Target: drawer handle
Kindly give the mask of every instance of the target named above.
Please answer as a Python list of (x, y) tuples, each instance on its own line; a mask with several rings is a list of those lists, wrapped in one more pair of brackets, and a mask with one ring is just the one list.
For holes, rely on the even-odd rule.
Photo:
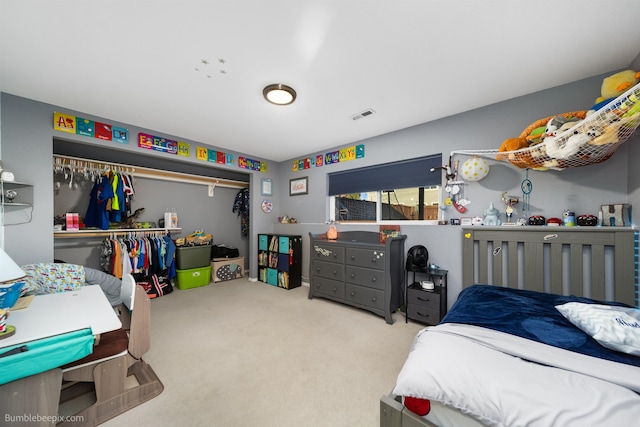
[(355, 278), (355, 273), (351, 273), (351, 278)]
[(426, 318), (430, 317), (429, 314), (425, 314), (418, 312), (417, 313), (417, 314), (423, 317), (428, 317)]
[(320, 272), (320, 267), (317, 267), (316, 270), (318, 272)]
[(418, 297), (418, 300), (428, 302), (431, 300), (428, 298), (424, 298)]
[(376, 282), (377, 278), (375, 277), (374, 276), (371, 280), (372, 282)]
[(335, 286), (333, 290), (334, 293), (337, 292), (337, 288)]
[(355, 296), (355, 292), (351, 292), (351, 295), (352, 297)]
[(371, 301), (372, 299), (372, 302), (376, 302), (377, 298), (378, 297), (372, 297)]
[(355, 255), (351, 255), (350, 259), (351, 257), (351, 260), (355, 260)]
[(371, 262), (372, 260), (372, 263), (376, 263), (377, 259), (376, 258), (372, 258)]
[(333, 273), (335, 275), (337, 275), (337, 270), (334, 270)]

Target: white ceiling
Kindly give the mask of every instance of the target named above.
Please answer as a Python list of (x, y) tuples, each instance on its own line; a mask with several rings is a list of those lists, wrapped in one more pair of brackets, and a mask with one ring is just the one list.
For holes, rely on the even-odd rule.
[[(259, 160), (281, 161), (307, 155), (566, 83), (628, 67), (640, 51), (640, 1), (636, 0), (380, 0), (255, 0), (154, 0), (0, 0), (0, 91), (144, 128), (158, 135), (179, 137), (254, 156)], [(296, 103), (287, 107), (270, 105), (262, 97), (262, 88), (271, 83), (291, 84), (299, 94)], [(350, 117), (371, 108), (376, 114), (354, 121)]]

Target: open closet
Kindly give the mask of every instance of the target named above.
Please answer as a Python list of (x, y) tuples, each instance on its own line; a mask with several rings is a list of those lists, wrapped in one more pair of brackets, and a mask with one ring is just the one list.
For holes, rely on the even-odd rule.
[[(101, 247), (104, 241), (112, 237), (119, 239), (162, 238), (169, 232), (172, 239), (184, 237), (198, 230), (212, 234), (216, 244), (220, 243), (239, 248), (240, 254), (249, 254), (249, 240), (241, 234), (241, 219), (232, 210), (236, 194), (241, 190), (249, 187), (249, 175), (237, 172), (213, 168), (207, 165), (199, 166), (147, 156), (56, 140), (52, 162), (54, 189), (54, 222), (60, 223), (67, 213), (77, 213), (80, 218), (85, 218), (90, 207), (91, 194), (96, 182), (106, 173), (114, 173), (123, 176), (130, 186), (131, 197), (120, 217), (113, 217), (109, 229), (93, 228), (76, 231), (54, 230), (54, 258), (66, 262), (79, 264), (106, 271), (100, 264)], [(163, 222), (166, 211), (175, 213), (178, 218), (177, 227), (165, 228)], [(126, 221), (134, 215), (134, 221)]]

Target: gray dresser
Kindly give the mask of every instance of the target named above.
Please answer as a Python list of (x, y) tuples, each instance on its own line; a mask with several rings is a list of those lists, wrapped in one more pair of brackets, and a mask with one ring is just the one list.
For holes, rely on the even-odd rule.
[(309, 298), (319, 297), (329, 299), (370, 311), (384, 317), (387, 323), (393, 324), (392, 315), (403, 303), (404, 263), (404, 243), (407, 236), (389, 237), (385, 243), (380, 243), (380, 234), (376, 232), (358, 231), (339, 232), (337, 240), (328, 240), (325, 234), (310, 234), (310, 256), (309, 271), (310, 283)]

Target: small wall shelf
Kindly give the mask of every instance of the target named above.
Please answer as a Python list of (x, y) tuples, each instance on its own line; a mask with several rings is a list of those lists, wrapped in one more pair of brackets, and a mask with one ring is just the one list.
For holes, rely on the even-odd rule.
[[(0, 181), (0, 188), (3, 190), (0, 194), (0, 201), (5, 208), (10, 207), (32, 207), (33, 195), (32, 189), (33, 185), (28, 183), (12, 181)], [(4, 199), (6, 190), (15, 190), (18, 194), (14, 202), (5, 201)], [(21, 191), (21, 189), (25, 189), (27, 191)]]

